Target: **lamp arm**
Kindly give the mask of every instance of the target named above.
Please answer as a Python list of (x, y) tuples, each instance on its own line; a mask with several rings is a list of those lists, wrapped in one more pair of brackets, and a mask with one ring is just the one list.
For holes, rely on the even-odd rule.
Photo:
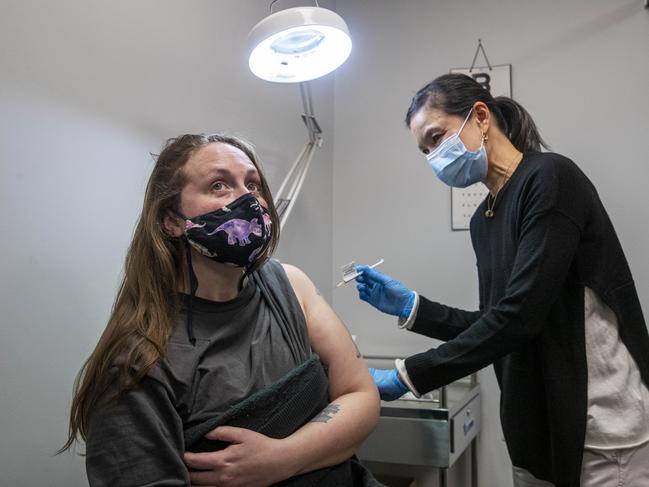
[(316, 143), (319, 148), (322, 144), (322, 131), (315, 117), (310, 87), (309, 82), (302, 82), (300, 85), (300, 89), (304, 112), (302, 118), (309, 134), (309, 140)]
[(280, 220), (280, 228), (283, 228), (293, 208), (302, 187), (316, 148), (313, 143), (309, 142), (306, 147), (307, 147), (303, 160), (303, 164), (300, 171), (291, 188), (291, 192), (286, 199), (280, 200), (280, 204), (281, 210), (278, 209)]
[(275, 198), (279, 200), (279, 199), (284, 198), (285, 194), (284, 194), (286, 187), (292, 179), (294, 174), (300, 163), (303, 159), (310, 142), (307, 142), (294, 162), (282, 183), (279, 189), (275, 195)]
[(276, 194), (276, 205), (280, 220), (280, 228), (283, 228), (286, 221), (301, 190), (316, 149), (322, 146), (323, 140), (322, 135), (322, 131), (316, 119), (314, 113), (309, 83), (300, 83), (300, 88), (304, 111), (301, 117), (307, 129), (308, 135), (308, 140), (290, 169)]

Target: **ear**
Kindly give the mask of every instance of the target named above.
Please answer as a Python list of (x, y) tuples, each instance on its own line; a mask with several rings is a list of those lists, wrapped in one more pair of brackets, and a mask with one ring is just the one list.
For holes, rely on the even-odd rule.
[(183, 235), (185, 227), (185, 222), (179, 217), (167, 210), (163, 218), (163, 225), (166, 232), (171, 236), (175, 237), (179, 237)]
[(473, 109), (475, 116), (475, 120), (483, 134), (487, 133), (490, 125), (491, 119), (491, 115), (490, 111), (488, 107), (484, 102), (479, 101), (474, 104)]

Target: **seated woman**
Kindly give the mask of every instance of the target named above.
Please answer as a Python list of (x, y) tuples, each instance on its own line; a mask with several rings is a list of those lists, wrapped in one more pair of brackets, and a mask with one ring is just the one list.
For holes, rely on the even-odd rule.
[[(237, 138), (224, 135), (184, 135), (169, 141), (159, 156), (147, 187), (142, 213), (126, 258), (125, 273), (107, 327), (76, 381), (66, 450), (79, 437), (86, 441), (86, 465), (90, 486), (269, 485), (290, 479), (281, 485), (357, 485), (360, 479), (378, 485), (356, 464), (348, 465), (355, 449), (368, 435), (378, 419), (379, 400), (376, 388), (346, 329), (302, 270), (270, 259), (279, 237), (278, 218), (267, 183), (251, 147)], [(324, 390), (313, 376), (300, 376), (314, 364), (326, 372)], [(324, 391), (324, 404), (317, 405), (311, 389)], [(255, 423), (256, 411), (263, 411), (263, 425)], [(306, 409), (316, 411), (300, 419)], [(239, 426), (255, 424), (257, 429)]]

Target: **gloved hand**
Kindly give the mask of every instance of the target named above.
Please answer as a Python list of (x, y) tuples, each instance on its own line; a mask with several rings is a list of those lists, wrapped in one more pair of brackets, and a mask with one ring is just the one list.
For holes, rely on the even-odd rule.
[(369, 370), (378, 389), (382, 400), (389, 401), (395, 400), (397, 399), (409, 391), (409, 390), (400, 380), (396, 369), (386, 370), (381, 369), (369, 368)]
[(356, 279), (360, 299), (367, 302), (376, 308), (385, 313), (404, 318), (409, 316), (413, 306), (415, 297), (415, 293), (407, 288), (399, 281), (385, 274), (383, 274), (367, 266), (356, 266), (355, 270), (361, 273)]

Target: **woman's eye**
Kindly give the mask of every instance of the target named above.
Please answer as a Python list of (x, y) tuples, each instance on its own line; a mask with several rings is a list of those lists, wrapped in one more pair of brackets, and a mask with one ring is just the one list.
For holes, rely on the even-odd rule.
[(216, 182), (212, 184), (211, 189), (214, 191), (221, 191), (225, 189), (225, 184), (222, 182)]
[(260, 190), (260, 185), (257, 183), (251, 182), (246, 185), (247, 189), (251, 192), (259, 192)]

